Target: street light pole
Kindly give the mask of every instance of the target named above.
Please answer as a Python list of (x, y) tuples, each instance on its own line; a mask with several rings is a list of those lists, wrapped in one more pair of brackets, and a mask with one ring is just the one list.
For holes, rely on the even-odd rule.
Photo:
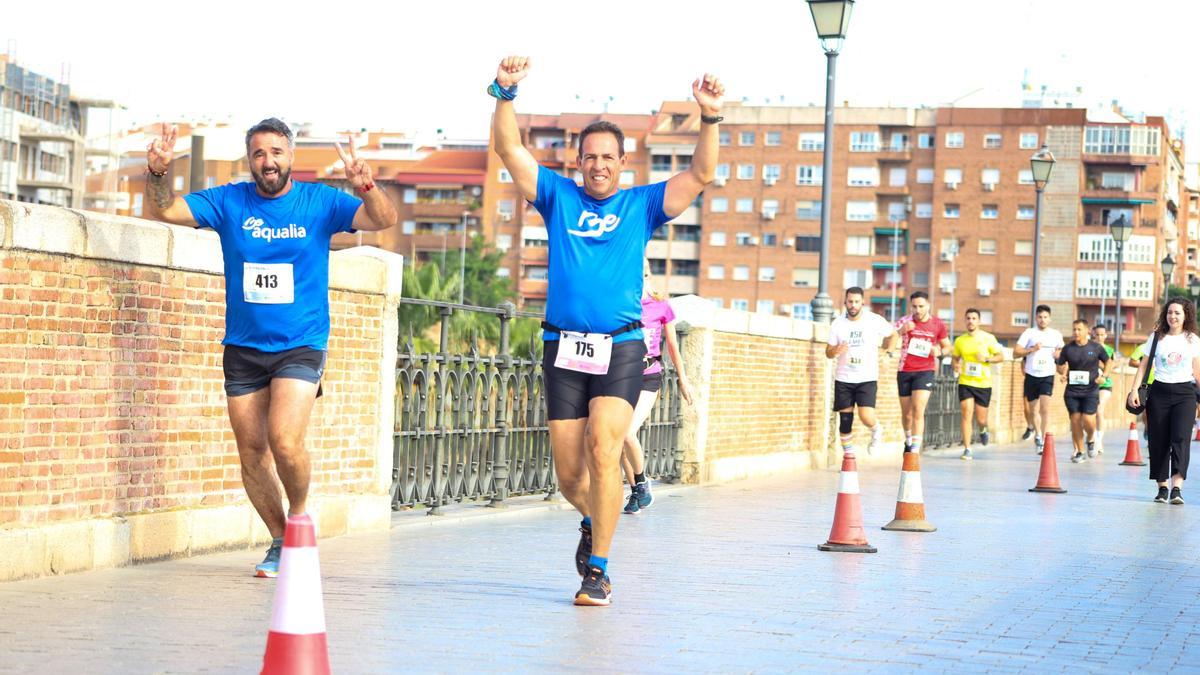
[(1121, 299), (1123, 291), (1122, 282), (1123, 260), (1123, 249), (1125, 244), (1131, 236), (1133, 224), (1122, 215), (1117, 217), (1114, 221), (1108, 223), (1109, 232), (1117, 247), (1117, 283), (1115, 305), (1115, 342), (1114, 347), (1115, 353), (1120, 354), (1122, 330)]
[(1047, 145), (1043, 144), (1042, 148), (1032, 157), (1030, 161), (1036, 193), (1034, 246), (1032, 288), (1032, 299), (1030, 315), (1031, 323), (1036, 316), (1036, 311), (1039, 301), (1039, 281), (1038, 276), (1040, 265), (1041, 229), (1043, 194), (1045, 187), (1049, 180), (1055, 160)]
[(828, 291), (828, 269), (831, 232), (830, 225), (832, 174), (832, 155), (834, 140), (834, 102), (836, 59), (847, 31), (854, 0), (807, 0), (817, 33), (827, 57), (826, 95), (825, 106), (820, 243), (818, 291), (811, 303), (814, 321), (828, 324), (832, 320), (833, 303)]
[(1166, 305), (1170, 298), (1170, 284), (1176, 264), (1169, 252), (1161, 261), (1161, 265), (1164, 281), (1163, 304)]

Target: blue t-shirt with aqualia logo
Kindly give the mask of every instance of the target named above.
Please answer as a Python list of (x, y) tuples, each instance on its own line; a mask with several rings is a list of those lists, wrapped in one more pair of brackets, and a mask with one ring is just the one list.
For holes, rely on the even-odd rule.
[(280, 198), (260, 197), (253, 182), (233, 183), (186, 195), (185, 200), (199, 226), (215, 229), (221, 242), (226, 284), (226, 332), (222, 343), (276, 353), (303, 346), (325, 351), (329, 332), (328, 274), (330, 241), (335, 232), (353, 232), (351, 224), (362, 200), (326, 185), (293, 181), (291, 189)]
[[(642, 319), (643, 263), (646, 245), (655, 229), (670, 220), (663, 210), (666, 182), (620, 190), (605, 199), (594, 199), (572, 180), (539, 165), (536, 198), (532, 203), (546, 222), (549, 251), (548, 287), (546, 310), (546, 322), (562, 330), (608, 333)], [(642, 339), (641, 328), (614, 336), (613, 343)], [(546, 331), (543, 340), (557, 340), (559, 334)]]

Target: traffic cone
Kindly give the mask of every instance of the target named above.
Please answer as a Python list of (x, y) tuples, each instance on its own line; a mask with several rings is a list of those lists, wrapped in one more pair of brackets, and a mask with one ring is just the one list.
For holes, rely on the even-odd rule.
[(883, 530), (919, 532), (933, 532), (937, 528), (925, 519), (924, 505), (918, 456), (916, 452), (905, 452), (903, 456), (903, 463), (894, 520), (882, 527)]
[(1136, 423), (1131, 423), (1127, 443), (1127, 448), (1125, 458), (1119, 465), (1143, 466), (1147, 463), (1142, 459), (1140, 452), (1140, 448)]
[(271, 621), (261, 675), (329, 675), (330, 671), (316, 537), (313, 521), (307, 514), (297, 516), (289, 516), (286, 527)]
[(855, 456), (851, 453), (844, 453), (841, 471), (834, 520), (829, 539), (826, 543), (817, 546), (820, 551), (874, 553), (878, 550), (867, 542), (863, 525), (858, 477)]
[(1042, 456), (1040, 471), (1037, 485), (1028, 491), (1037, 492), (1065, 493), (1068, 491), (1060, 486), (1058, 475), (1052, 434), (1047, 432), (1044, 437), (1044, 450)]

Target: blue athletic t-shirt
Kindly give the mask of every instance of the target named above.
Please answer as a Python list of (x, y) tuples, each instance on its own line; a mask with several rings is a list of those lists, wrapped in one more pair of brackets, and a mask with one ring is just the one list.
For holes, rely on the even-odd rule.
[(362, 200), (326, 185), (293, 181), (291, 189), (284, 196), (272, 199), (259, 196), (253, 182), (231, 183), (184, 196), (196, 222), (217, 232), (221, 241), (226, 283), (226, 330), (223, 344), (252, 348), (266, 352), (279, 352), (303, 346), (325, 351), (329, 332), (328, 274), (330, 239), (337, 232), (353, 232), (351, 224)]
[[(666, 182), (620, 190), (607, 198), (599, 200), (590, 196), (572, 180), (539, 165), (536, 198), (532, 203), (546, 222), (549, 240), (549, 260), (546, 317), (550, 324), (564, 330), (607, 333), (641, 320), (643, 285), (643, 261), (646, 245), (654, 230), (671, 219), (662, 211)], [(639, 328), (613, 337), (613, 343), (643, 339)], [(543, 340), (557, 340), (559, 334), (545, 331)]]

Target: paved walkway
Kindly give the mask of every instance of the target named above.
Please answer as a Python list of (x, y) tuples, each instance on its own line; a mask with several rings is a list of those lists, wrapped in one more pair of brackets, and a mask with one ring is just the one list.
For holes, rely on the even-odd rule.
[[(468, 506), (440, 519), (401, 513), (391, 533), (342, 537), (320, 543), (331, 659), (335, 672), (781, 672), (801, 670), (980, 672), (985, 671), (1200, 672), (1200, 490), (1185, 489), (1186, 506), (1155, 505), (1146, 467), (1118, 467), (1125, 443), (1113, 432), (1105, 456), (1076, 466), (1058, 445), (1064, 495), (1030, 493), (1039, 467), (1030, 447), (981, 450), (971, 464), (937, 451), (922, 458), (928, 517), (940, 528), (932, 534), (882, 532), (894, 509), (899, 463), (862, 472), (864, 514), (875, 555), (821, 553), (815, 547), (828, 537), (838, 476), (825, 471), (703, 488), (662, 489), (648, 513), (623, 519), (613, 557), (614, 605), (606, 609), (573, 607), (575, 516), (563, 508), (516, 508), (496, 517), (462, 517), (484, 509)], [(257, 550), (0, 585), (0, 671), (50, 673), (258, 672), (275, 583), (249, 577)]]

